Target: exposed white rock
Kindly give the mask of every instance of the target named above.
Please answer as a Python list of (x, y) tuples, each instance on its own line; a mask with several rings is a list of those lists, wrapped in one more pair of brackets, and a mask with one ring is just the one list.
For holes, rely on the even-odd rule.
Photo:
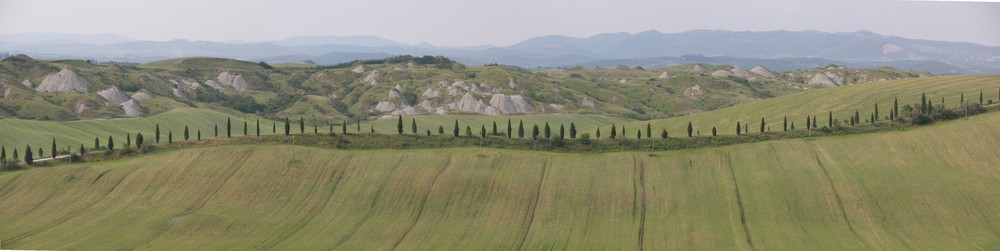
[(708, 70), (699, 64), (695, 64), (695, 65), (691, 71), (694, 72), (698, 73), (707, 71)]
[(26, 79), (25, 80), (21, 82), (21, 84), (27, 87), (31, 88), (33, 85), (33, 84), (30, 80)]
[[(449, 104), (449, 108), (463, 111), (483, 114), (487, 114), (487, 109), (492, 107), (488, 105), (474, 97), (471, 93), (466, 93), (460, 100), (453, 103)], [(499, 114), (499, 110), (495, 111)], [(496, 110), (495, 108), (492, 110)]]
[(217, 90), (218, 91), (222, 92), (224, 89), (219, 83), (213, 80), (207, 80), (204, 84)]
[(404, 87), (399, 84), (398, 84), (393, 88), (396, 90), (401, 93), (402, 92), (404, 91)]
[(144, 90), (139, 90), (141, 91), (135, 92), (132, 96), (131, 94), (131, 99), (138, 101), (144, 100), (151, 99), (153, 98), (151, 94), (148, 93)]
[(127, 116), (132, 117), (139, 117), (143, 116), (143, 111), (141, 106), (139, 106), (138, 102), (131, 99), (121, 104), (124, 112)]
[(238, 92), (242, 92), (247, 89), (247, 85), (245, 81), (240, 74), (232, 74), (226, 71), (222, 71), (217, 78), (220, 85), (226, 86), (230, 86)]
[(422, 95), (423, 97), (430, 98), (436, 98), (440, 96), (441, 94), (439, 91), (432, 89), (429, 88), (423, 92)]
[(439, 87), (446, 88), (447, 88), (451, 85), (446, 81), (442, 81), (444, 80), (440, 81), (437, 83), (441, 86)]
[(382, 112), (386, 112), (390, 111), (395, 110), (395, 104), (391, 102), (383, 101), (381, 101), (376, 105), (375, 110)]
[(474, 85), (470, 85), (469, 91), (478, 94), (480, 94), (484, 91), (480, 87), (479, 85), (473, 84)]
[(737, 67), (732, 70), (731, 71), (734, 76), (745, 78), (749, 77), (751, 74), (751, 73), (743, 69)]
[(550, 107), (558, 110), (562, 110), (564, 106), (565, 105), (557, 104), (551, 104), (551, 103), (547, 105)]
[(660, 79), (664, 79), (669, 78), (671, 77), (669, 73), (665, 72), (663, 72), (657, 77)]
[(593, 108), (596, 106), (595, 102), (588, 97), (584, 97), (581, 102), (581, 105), (584, 106), (588, 107)]
[(447, 115), (448, 113), (447, 109), (446, 109), (442, 107), (438, 107), (437, 109), (436, 107), (435, 113), (439, 114), (440, 115)]
[(730, 72), (725, 70), (718, 70), (711, 73), (712, 76), (719, 77), (726, 77), (734, 75)]
[(42, 92), (71, 92), (88, 93), (90, 86), (90, 82), (69, 69), (64, 68), (57, 73), (51, 74), (46, 76), (38, 87), (36, 87), (36, 90)]
[(362, 82), (369, 85), (377, 85), (377, 78), (378, 78), (380, 74), (378, 70), (373, 70), (373, 71), (369, 73), (366, 77), (362, 79)]
[(364, 72), (366, 70), (364, 65), (360, 65), (351, 70), (351, 72), (359, 74)]
[(418, 115), (423, 113), (419, 111), (419, 110), (413, 107), (406, 107), (401, 110), (395, 111), (390, 114), (395, 115), (402, 115), (406, 116), (413, 115)]
[(82, 101), (78, 101), (75, 107), (75, 113), (80, 114), (90, 109), (86, 102)]
[(433, 112), (435, 109), (430, 101), (426, 100), (425, 100), (420, 103), (419, 104), (420, 107), (429, 112)]
[(825, 74), (821, 73), (817, 73), (806, 83), (811, 84), (816, 84), (825, 85), (833, 87), (839, 86), (839, 84)]
[(492, 116), (501, 115), (500, 111), (496, 108), (494, 107), (488, 106), (483, 113), (483, 114)]
[(470, 88), (470, 86), (464, 81), (460, 81), (462, 80), (455, 82), (450, 86), (464, 89), (468, 91)]
[(768, 69), (760, 65), (758, 65), (749, 71), (760, 76), (768, 78), (774, 78), (775, 76), (773, 72), (772, 72)]
[(509, 77), (509, 81), (508, 86), (512, 89), (517, 89), (518, 87), (518, 86), (514, 81), (513, 79)]
[(465, 94), (465, 92), (457, 88), (449, 88), (448, 94), (451, 96), (461, 96)]
[(120, 90), (115, 86), (104, 90), (98, 91), (98, 95), (102, 97), (107, 101), (112, 104), (118, 105), (124, 103), (130, 99), (128, 95)]
[(626, 84), (627, 82), (627, 80), (625, 79), (620, 79), (619, 82), (621, 84)]
[(395, 89), (391, 89), (388, 94), (388, 98), (391, 99), (397, 99), (401, 98), (401, 94)]
[(177, 88), (173, 88), (172, 90), (172, 94), (176, 97), (186, 100), (188, 100), (188, 98), (186, 94), (184, 92)]
[(525, 100), (522, 96), (516, 95), (508, 96), (504, 94), (496, 94), (491, 97), (490, 103), (491, 106), (496, 108), (503, 114), (519, 114), (528, 113), (532, 111), (533, 109), (532, 105)]
[(695, 85), (690, 88), (686, 89), (683, 93), (683, 97), (684, 96), (688, 98), (698, 98), (707, 95), (708, 91), (704, 89), (699, 85)]

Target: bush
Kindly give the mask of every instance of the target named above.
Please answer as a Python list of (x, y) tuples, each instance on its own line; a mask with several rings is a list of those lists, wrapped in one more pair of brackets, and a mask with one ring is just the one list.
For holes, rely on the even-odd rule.
[(933, 122), (932, 118), (924, 114), (919, 114), (912, 119), (912, 124), (917, 125), (924, 125)]

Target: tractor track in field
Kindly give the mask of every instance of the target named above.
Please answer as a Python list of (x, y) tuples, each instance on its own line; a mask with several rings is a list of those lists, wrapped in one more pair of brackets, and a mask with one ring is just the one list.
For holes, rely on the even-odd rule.
[(822, 163), (820, 159), (819, 153), (815, 153), (815, 159), (817, 164), (821, 169), (829, 184), (833, 192), (842, 216), (846, 223), (853, 236), (868, 249), (870, 249), (861, 237), (857, 234), (852, 225), (847, 214), (840, 195), (839, 192), (833, 182), (831, 177), (828, 172), (826, 167)]
[(399, 239), (393, 244), (392, 250), (396, 250), (401, 242), (404, 240), (419, 221), (425, 208), (426, 203), (429, 199), (429, 197), (433, 191), (436, 185), (437, 180), (444, 171), (447, 170), (450, 165), (452, 156), (450, 153), (446, 158), (442, 168), (434, 177), (431, 184), (426, 193), (421, 203), (416, 216), (413, 222), (407, 229)]
[[(338, 169), (334, 168), (328, 168), (333, 169), (331, 174), (325, 175), (314, 183), (306, 198), (312, 198), (318, 189), (317, 187), (321, 184), (333, 183), (326, 197), (318, 207), (313, 207), (312, 210), (308, 211), (306, 216), (301, 219), (297, 225), (297, 228), (293, 231), (289, 232), (280, 238), (276, 238), (274, 243), (261, 248), (267, 250), (273, 249), (282, 243), (283, 243), (300, 232), (311, 222), (318, 216), (321, 211), (326, 208), (340, 182), (344, 172), (338, 172)], [(350, 155), (348, 159), (343, 163), (348, 163), (353, 159), (354, 155)]]
[(632, 154), (633, 161), (634, 167), (634, 172), (638, 174), (638, 181), (636, 184), (635, 176), (633, 176), (634, 187), (638, 185), (638, 190), (635, 191), (641, 190), (640, 204), (639, 211), (640, 209), (639, 218), (638, 238), (637, 243), (640, 251), (644, 249), (644, 231), (647, 207), (647, 199), (646, 190), (644, 184), (644, 180), (645, 172), (644, 163), (640, 161), (636, 158), (635, 154)]
[(745, 210), (737, 180), (735, 174), (734, 168), (732, 162), (731, 155), (727, 152), (726, 158), (731, 175), (731, 179), (735, 188), (735, 195), (737, 200), (738, 206), (740, 213), (740, 219), (744, 232), (746, 236), (746, 242), (752, 250), (755, 250), (751, 235), (746, 221)]
[(529, 205), (529, 210), (525, 214), (525, 222), (526, 228), (519, 241), (517, 250), (523, 250), (523, 246), (530, 231), (532, 227), (534, 216), (535, 218), (535, 213), (540, 197), (542, 186), (544, 182), (547, 169), (549, 165), (549, 161), (546, 161), (542, 167), (541, 173), (535, 195), (534, 199)]

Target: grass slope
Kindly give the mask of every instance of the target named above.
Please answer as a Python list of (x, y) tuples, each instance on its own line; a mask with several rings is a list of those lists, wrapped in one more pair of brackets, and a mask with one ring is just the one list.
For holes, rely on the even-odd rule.
[[(858, 111), (863, 122), (874, 112), (875, 103), (878, 103), (880, 120), (887, 120), (893, 104), (893, 98), (899, 98), (900, 113), (906, 104), (916, 104), (918, 110), (921, 94), (925, 93), (936, 107), (944, 97), (946, 107), (957, 107), (963, 91), (967, 103), (978, 103), (980, 90), (984, 92), (984, 100), (1000, 101), (997, 95), (1000, 87), (1000, 75), (964, 75), (896, 80), (879, 83), (863, 84), (813, 90), (753, 102), (707, 112), (665, 119), (646, 121), (638, 121), (625, 125), (630, 128), (645, 128), (647, 123), (651, 124), (654, 134), (665, 128), (673, 135), (685, 134), (687, 125), (690, 121), (696, 130), (700, 130), (703, 135), (709, 135), (712, 127), (717, 127), (720, 134), (735, 134), (736, 121), (749, 124), (751, 132), (758, 132), (761, 118), (770, 126), (772, 131), (782, 131), (783, 116), (788, 116), (789, 123), (795, 122), (796, 129), (805, 129), (806, 115), (816, 116), (819, 128), (828, 125), (828, 112), (832, 111), (835, 120), (846, 121)], [(601, 125), (608, 131), (611, 124)]]
[(650, 249), (750, 250), (755, 249), (811, 250), (904, 249), (955, 250), (1000, 249), (1000, 154), (1000, 115), (993, 113), (964, 120), (936, 124), (911, 131), (799, 140), (783, 140), (699, 150), (643, 153), (565, 154), (470, 148), (419, 150), (342, 151), (280, 145), (225, 146), (176, 150), (132, 159), (0, 173), (0, 216), (0, 234), (6, 248), (89, 249), (366, 249)]
[[(629, 119), (603, 115), (585, 114), (546, 114), (540, 115), (487, 116), (483, 115), (440, 115), (418, 116), (404, 116), (404, 133), (408, 134), (412, 133), (411, 123), (415, 119), (418, 126), (418, 134), (424, 135), (429, 128), (433, 135), (438, 135), (438, 126), (443, 126), (446, 135), (451, 135), (456, 119), (460, 125), (460, 134), (465, 135), (465, 126), (471, 126), (474, 135), (478, 135), (482, 126), (486, 127), (488, 133), (492, 133), (492, 124), (496, 121), (498, 132), (506, 134), (508, 118), (511, 120), (512, 132), (516, 135), (519, 121), (523, 121), (525, 133), (530, 137), (532, 126), (537, 124), (540, 130), (544, 130), (544, 125), (547, 121), (554, 133), (558, 134), (560, 124), (564, 125), (567, 135), (569, 135), (570, 123), (574, 123), (579, 133), (592, 133), (600, 126), (625, 123), (633, 120)], [(397, 133), (398, 118), (394, 118), (361, 123), (361, 132), (368, 132), (373, 126), (377, 133), (393, 134)], [(348, 127), (348, 133), (357, 131), (357, 125), (352, 125)]]
[[(160, 123), (161, 131), (161, 141), (166, 142), (168, 132), (172, 131), (175, 142), (183, 139), (183, 132), (184, 126), (189, 126), (190, 138), (195, 140), (198, 129), (202, 131), (202, 138), (214, 137), (213, 126), (218, 123), (220, 136), (224, 137), (226, 132), (226, 117), (232, 117), (233, 135), (242, 135), (243, 121), (248, 121), (249, 133), (254, 135), (256, 118), (242, 118), (228, 114), (208, 109), (184, 108), (178, 108), (153, 116), (145, 118), (136, 118), (101, 120), (88, 120), (63, 122), (10, 119), (0, 119), (0, 145), (7, 147), (8, 151), (12, 151), (12, 147), (23, 149), (28, 143), (35, 147), (44, 147), (47, 151), (54, 138), (61, 151), (70, 145), (75, 153), (81, 143), (89, 149), (93, 147), (94, 137), (100, 137), (101, 145), (105, 146), (108, 135), (113, 135), (117, 146), (124, 147), (126, 133), (132, 134), (133, 141), (136, 133), (142, 132), (147, 142), (154, 142), (155, 125)], [(271, 134), (272, 121), (261, 119), (261, 134)]]

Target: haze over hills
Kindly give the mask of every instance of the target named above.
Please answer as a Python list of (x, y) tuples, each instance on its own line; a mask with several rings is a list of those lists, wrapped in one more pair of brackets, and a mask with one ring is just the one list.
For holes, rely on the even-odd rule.
[(323, 65), (342, 63), (355, 59), (383, 58), (388, 55), (443, 55), (468, 65), (496, 63), (525, 67), (610, 66), (621, 64), (630, 66), (659, 67), (688, 63), (728, 64), (749, 67), (759, 64), (776, 70), (809, 69), (830, 64), (838, 64), (853, 67), (873, 67), (884, 66), (943, 74), (1000, 73), (1000, 48), (967, 43), (922, 40), (883, 35), (867, 31), (833, 33), (814, 31), (739, 32), (718, 30), (696, 30), (679, 33), (665, 33), (649, 31), (634, 34), (624, 33), (606, 33), (584, 38), (560, 36), (541, 36), (508, 46), (439, 47), (425, 43), (410, 45), (372, 36), (300, 36), (278, 41), (230, 43), (179, 40), (163, 41), (137, 41), (114, 35), (21, 34), (0, 36), (0, 51), (12, 54), (24, 53), (36, 58), (70, 58), (112, 61), (146, 62), (170, 58), (199, 56), (220, 57), (274, 63), (310, 61)]

